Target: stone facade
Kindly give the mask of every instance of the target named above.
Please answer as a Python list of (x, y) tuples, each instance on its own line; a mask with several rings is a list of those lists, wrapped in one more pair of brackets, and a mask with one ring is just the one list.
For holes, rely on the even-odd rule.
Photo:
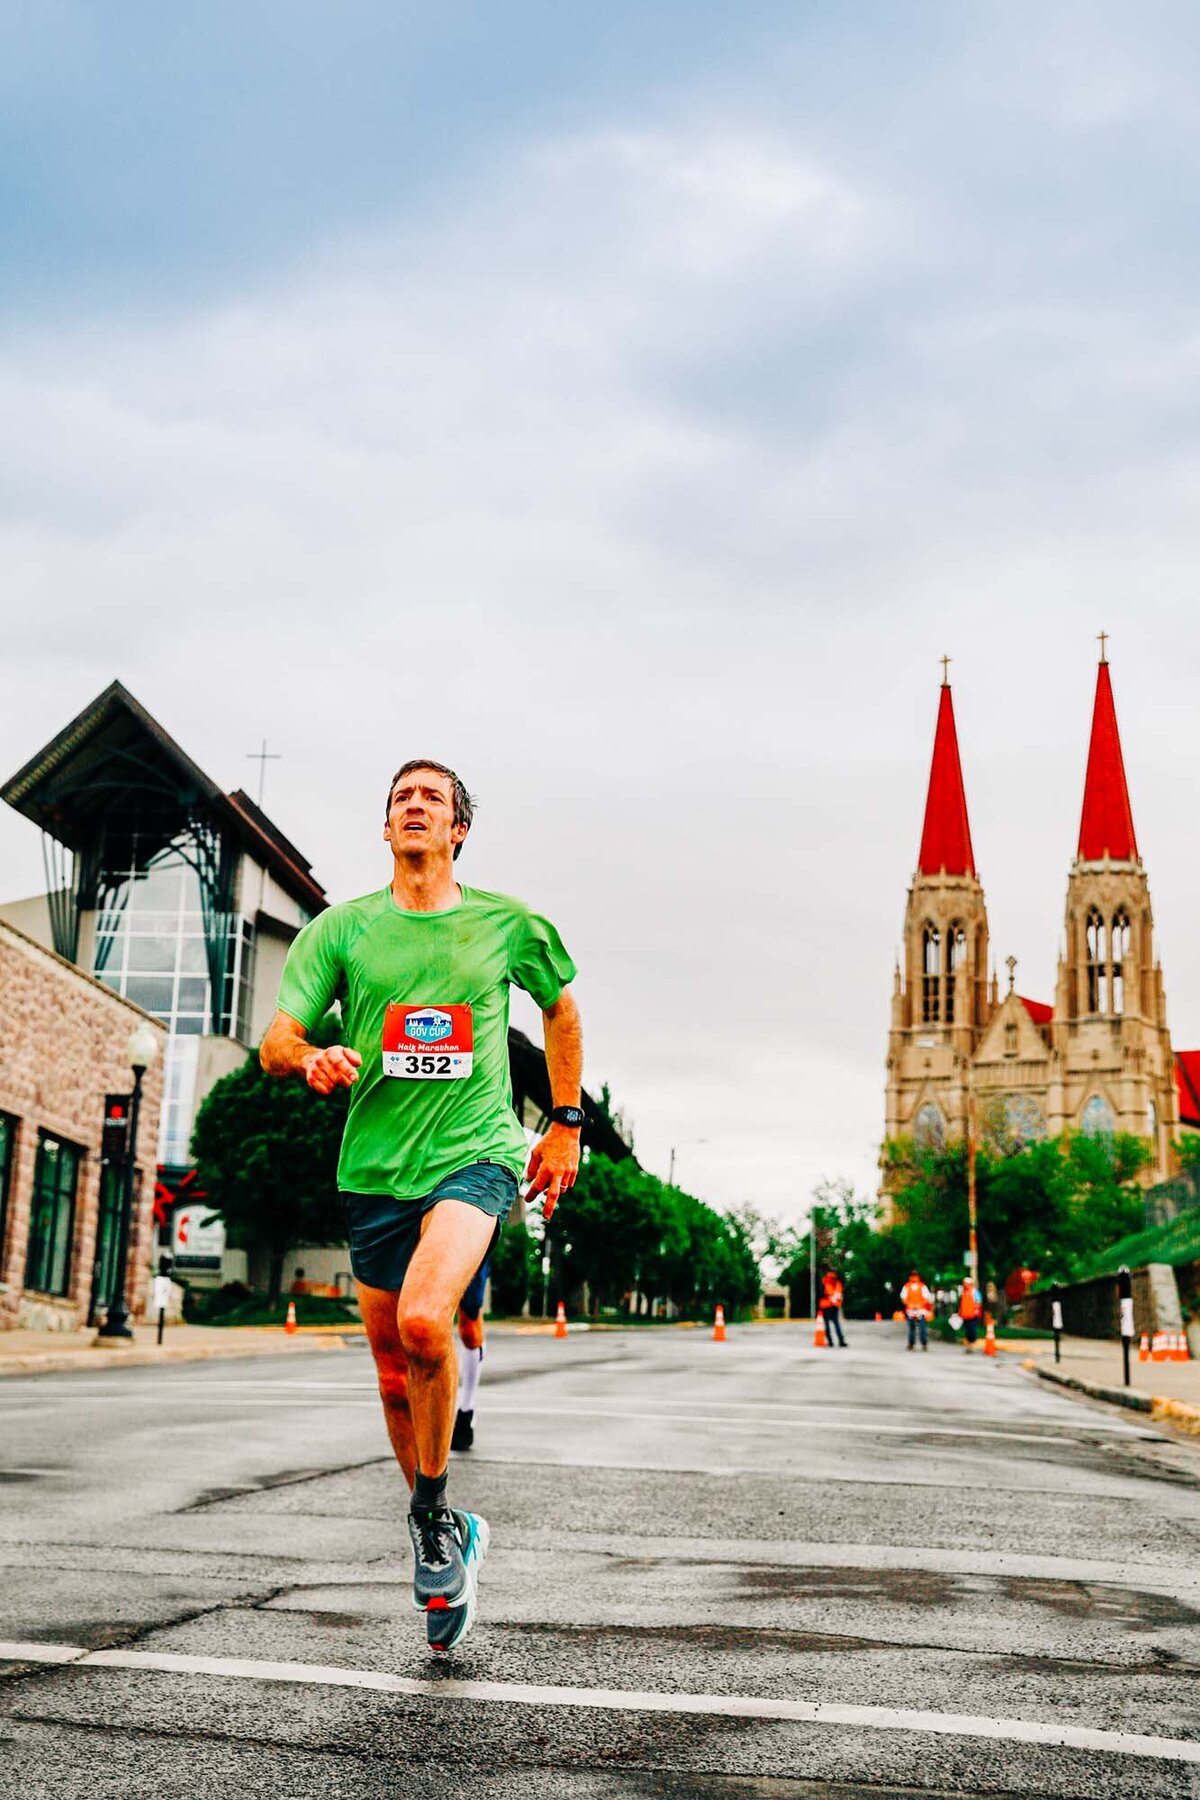
[(1008, 991), (1002, 998), (995, 972), (988, 976), (988, 923), (984, 893), (974, 863), (949, 687), (943, 686), (919, 865), (907, 895), (904, 962), (894, 973), (887, 1065), (886, 1133), (934, 1143), (963, 1137), (970, 1108), (981, 1136), (1019, 1142), (1071, 1132), (1127, 1132), (1149, 1139), (1153, 1155), (1145, 1181), (1162, 1180), (1173, 1171), (1173, 1146), (1182, 1126), (1177, 1068), (1167, 1026), (1162, 969), (1155, 956), (1149, 885), (1133, 831), (1107, 663), (1100, 664), (1078, 852), (1068, 875), (1064, 934), (1053, 1005), (1025, 999), (1015, 991), (1015, 960), (1009, 959)]
[[(162, 1052), (166, 1031), (156, 1020), (10, 925), (0, 922), (0, 1112), (15, 1123), (0, 1260), (0, 1328), (19, 1326), (73, 1328), (85, 1321), (91, 1298), (99, 1206), (104, 1095), (130, 1092), (133, 1084), (126, 1049), (133, 1028), (148, 1020), (159, 1041), (159, 1054), (143, 1076), (136, 1163), (139, 1170), (130, 1239), (126, 1302), (132, 1313), (142, 1310), (152, 1245), (156, 1147), (162, 1098)], [(65, 1297), (26, 1292), (24, 1286), (35, 1164), (42, 1130), (82, 1151), (75, 1201)]]

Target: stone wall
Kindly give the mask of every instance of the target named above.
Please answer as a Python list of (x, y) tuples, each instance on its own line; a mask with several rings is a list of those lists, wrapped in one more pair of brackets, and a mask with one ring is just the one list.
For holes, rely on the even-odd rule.
[[(1116, 1276), (1108, 1276), (1062, 1286), (1064, 1331), (1069, 1335), (1115, 1340), (1121, 1335)], [(1135, 1333), (1182, 1330), (1182, 1318), (1174, 1270), (1168, 1264), (1154, 1264), (1132, 1271)], [(1014, 1310), (1015, 1322), (1036, 1328), (1051, 1329), (1051, 1295), (1046, 1289), (1027, 1296)]]
[[(133, 1084), (126, 1049), (130, 1033), (149, 1016), (9, 924), (0, 921), (0, 1110), (17, 1120), (3, 1242), (0, 1246), (0, 1328), (26, 1324), (39, 1328), (73, 1328), (85, 1320), (90, 1299), (97, 1230), (104, 1097), (108, 1093), (129, 1093)], [(66, 1299), (23, 1293), (35, 1161), (40, 1129), (52, 1133), (83, 1151), (77, 1189)], [(137, 1150), (141, 1178), (134, 1198), (126, 1303), (134, 1311), (142, 1306), (152, 1238), (152, 1210), (162, 1089), (162, 1055), (167, 1030), (152, 1019), (160, 1052), (143, 1079)]]

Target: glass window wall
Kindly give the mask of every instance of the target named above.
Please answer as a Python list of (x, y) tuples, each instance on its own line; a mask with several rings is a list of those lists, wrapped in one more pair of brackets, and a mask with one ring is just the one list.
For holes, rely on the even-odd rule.
[[(170, 1032), (164, 1066), (165, 1091), (158, 1155), (160, 1162), (186, 1163), (193, 1110), (199, 1038), (211, 1031), (210, 982), (199, 878), (179, 849), (171, 849), (156, 857), (148, 868), (107, 875), (112, 899), (98, 916), (94, 973), (109, 986), (162, 1020)], [(247, 1044), (252, 1001), (255, 941), (253, 922), (236, 914), (230, 919), (228, 965), (221, 1002), (220, 1031)]]
[(16, 1132), (16, 1120), (0, 1112), (0, 1279), (3, 1275), (4, 1261), (4, 1249), (7, 1235), (8, 1203), (14, 1160)]
[(66, 1296), (69, 1292), (72, 1238), (81, 1154), (78, 1148), (40, 1131), (36, 1158), (24, 1287), (51, 1296)]

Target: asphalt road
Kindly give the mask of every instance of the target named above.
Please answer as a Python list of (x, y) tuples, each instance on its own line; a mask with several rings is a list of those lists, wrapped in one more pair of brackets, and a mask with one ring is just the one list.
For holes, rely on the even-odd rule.
[(814, 1352), (800, 1327), (735, 1328), (722, 1346), (700, 1330), (492, 1337), (472, 1456), (455, 1459), (452, 1492), (492, 1522), (479, 1628), (451, 1666), (429, 1664), (410, 1596), (402, 1482), (389, 1461), (366, 1351), (0, 1381), (0, 1796), (65, 1800), (428, 1796), (603, 1800), (928, 1794), (1076, 1796), (1200, 1796), (1200, 1451), (1036, 1384), (1004, 1358), (994, 1364), (939, 1346), (908, 1356), (897, 1327), (854, 1327), (846, 1352)]

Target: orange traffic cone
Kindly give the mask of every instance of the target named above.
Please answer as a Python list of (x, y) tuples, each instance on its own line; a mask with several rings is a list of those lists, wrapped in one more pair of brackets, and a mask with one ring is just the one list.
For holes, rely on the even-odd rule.
[(565, 1303), (559, 1300), (557, 1308), (554, 1334), (557, 1339), (568, 1337), (568, 1331), (565, 1308)]
[(875, 1313), (875, 1322), (881, 1322), (882, 1318), (882, 1313), (878, 1309)]
[(1186, 1340), (1182, 1333), (1174, 1333), (1172, 1337), (1171, 1360), (1178, 1362), (1187, 1360)]
[(1189, 1341), (1186, 1330), (1180, 1334), (1179, 1343), (1179, 1350), (1178, 1361), (1186, 1363), (1191, 1360)]
[(295, 1303), (292, 1299), (288, 1304), (286, 1319), (284, 1329), (287, 1334), (295, 1334), (298, 1328)]
[(713, 1335), (713, 1342), (726, 1342), (726, 1331), (723, 1305), (717, 1304), (715, 1311), (715, 1317)]
[(815, 1323), (813, 1341), (814, 1347), (827, 1348), (827, 1338), (823, 1315), (818, 1312)]
[(1141, 1334), (1138, 1357), (1139, 1362), (1144, 1363), (1150, 1360), (1149, 1336), (1144, 1332)]
[(1156, 1331), (1153, 1336), (1151, 1354), (1151, 1362), (1160, 1363), (1166, 1360), (1166, 1334), (1161, 1331)]
[(998, 1352), (996, 1343), (994, 1321), (989, 1314), (986, 1319), (986, 1325), (984, 1351), (984, 1355), (992, 1357), (996, 1356)]

